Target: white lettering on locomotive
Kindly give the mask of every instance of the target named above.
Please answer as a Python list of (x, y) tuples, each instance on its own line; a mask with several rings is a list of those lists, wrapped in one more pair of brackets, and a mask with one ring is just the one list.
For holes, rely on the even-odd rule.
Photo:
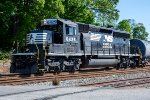
[(91, 33), (90, 38), (90, 40), (95, 41), (99, 41), (102, 36), (101, 34)]
[(104, 35), (106, 42), (113, 42), (113, 36), (109, 35)]
[(109, 43), (103, 43), (103, 48), (112, 48), (112, 45)]
[(75, 37), (66, 37), (66, 41), (68, 42), (77, 41)]

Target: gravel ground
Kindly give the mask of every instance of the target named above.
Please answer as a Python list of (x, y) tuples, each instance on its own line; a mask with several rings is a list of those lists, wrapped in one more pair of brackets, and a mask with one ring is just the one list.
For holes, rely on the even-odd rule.
[(10, 72), (10, 62), (0, 62), (0, 74), (6, 74)]
[[(57, 87), (67, 87), (78, 86), (97, 83), (107, 82), (115, 80), (119, 80), (130, 79), (139, 78), (146, 77), (150, 77), (150, 72), (146, 72), (144, 73), (129, 74), (117, 75), (113, 75), (101, 77), (90, 78), (80, 79), (76, 79), (68, 80), (60, 81), (60, 85)], [(28, 86), (37, 86), (35, 85), (40, 86), (38, 85), (42, 86), (46, 86), (44, 85), (48, 86), (52, 86), (52, 82), (43, 82), (45, 83), (40, 83), (28, 84)]]
[(52, 99), (55, 100), (150, 100), (150, 94), (149, 96), (150, 89), (99, 89), (97, 90), (91, 91), (79, 93), (74, 94), (70, 95), (60, 96), (56, 98)]
[(22, 86), (0, 86), (0, 100), (21, 100), (19, 99), (26, 100), (35, 100), (33, 99), (42, 100), (71, 100), (69, 99), (76, 100), (120, 100), (150, 100), (150, 94), (149, 96), (150, 90), (149, 84), (148, 84), (145, 86), (137, 86), (133, 88), (129, 88), (115, 89), (111, 87), (98, 87), (94, 86), (82, 87), (80, 85), (92, 84), (97, 83), (106, 82), (114, 80), (120, 80), (129, 79), (146, 77), (150, 77), (150, 72), (143, 72), (145, 73), (128, 74), (118, 75), (114, 75), (99, 77), (92, 78), (78, 79), (74, 79), (70, 80), (60, 81), (60, 85), (56, 86), (54, 86), (53, 87), (52, 82), (37, 83), (24, 85)]
[(84, 79), (70, 80), (61, 81), (59, 86), (54, 86), (53, 87), (52, 82), (38, 83), (31, 84), (19, 86), (0, 86), (0, 100), (21, 100), (19, 99), (26, 100), (35, 100), (33, 99), (40, 100), (84, 100), (127, 100), (150, 100), (150, 94), (149, 96), (150, 90), (150, 85), (147, 84), (146, 87), (142, 86), (132, 88), (127, 88), (117, 89), (110, 87), (106, 87), (90, 86), (86, 86), (82, 87), (78, 85), (83, 85), (87, 84), (103, 82), (115, 80), (127, 79), (136, 78), (146, 77), (150, 76), (150, 73), (146, 72), (144, 73), (131, 74), (123, 75), (114, 75), (102, 77), (88, 78)]
[(1, 94), (0, 95), (0, 100), (27, 100), (40, 99), (38, 100), (51, 98), (50, 99), (65, 95), (69, 95), (71, 94), (83, 92), (93, 90), (94, 90), (98, 87), (73, 87), (61, 88), (51, 87), (41, 86), (43, 87), (37, 86), (27, 86), (29, 87), (25, 86), (9, 86), (5, 87), (0, 87), (0, 93), (3, 93)]

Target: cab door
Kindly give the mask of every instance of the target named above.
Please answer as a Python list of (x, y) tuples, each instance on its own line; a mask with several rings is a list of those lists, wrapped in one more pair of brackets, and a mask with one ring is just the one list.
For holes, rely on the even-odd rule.
[(68, 25), (66, 23), (65, 28), (65, 33), (64, 38), (65, 46), (66, 50), (65, 48), (65, 53), (78, 53), (79, 51), (80, 44), (79, 40), (80, 34), (79, 34), (77, 26), (74, 26)]

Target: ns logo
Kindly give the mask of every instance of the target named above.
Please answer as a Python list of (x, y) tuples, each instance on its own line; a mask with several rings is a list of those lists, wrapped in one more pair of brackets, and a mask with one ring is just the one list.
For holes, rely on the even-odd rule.
[(104, 35), (104, 42), (113, 42), (113, 36), (108, 35)]

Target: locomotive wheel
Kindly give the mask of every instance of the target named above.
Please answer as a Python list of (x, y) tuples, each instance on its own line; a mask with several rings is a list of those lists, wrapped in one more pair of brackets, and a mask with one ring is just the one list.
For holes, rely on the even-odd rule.
[(116, 67), (117, 71), (118, 70), (123, 67), (123, 65), (121, 61)]
[(119, 70), (119, 63), (116, 67), (116, 70)]
[(76, 71), (75, 68), (75, 66), (73, 66), (70, 68), (70, 72), (73, 73)]
[(72, 66), (70, 71), (73, 72), (74, 72), (80, 69), (80, 64), (76, 64), (75, 66)]
[(137, 64), (136, 63), (135, 59), (131, 65), (131, 68), (135, 69)]
[(75, 66), (77, 71), (78, 70), (80, 69), (80, 65), (78, 64)]
[(45, 68), (48, 73), (49, 71), (50, 73), (51, 69), (50, 67), (46, 65)]
[(58, 66), (54, 67), (54, 72), (56, 73), (60, 73), (62, 71), (60, 67), (61, 66)]
[(126, 58), (125, 60), (126, 64), (124, 65), (124, 69), (128, 68), (130, 66), (130, 62), (129, 58)]
[(142, 68), (146, 66), (146, 63), (143, 63), (142, 66)]

